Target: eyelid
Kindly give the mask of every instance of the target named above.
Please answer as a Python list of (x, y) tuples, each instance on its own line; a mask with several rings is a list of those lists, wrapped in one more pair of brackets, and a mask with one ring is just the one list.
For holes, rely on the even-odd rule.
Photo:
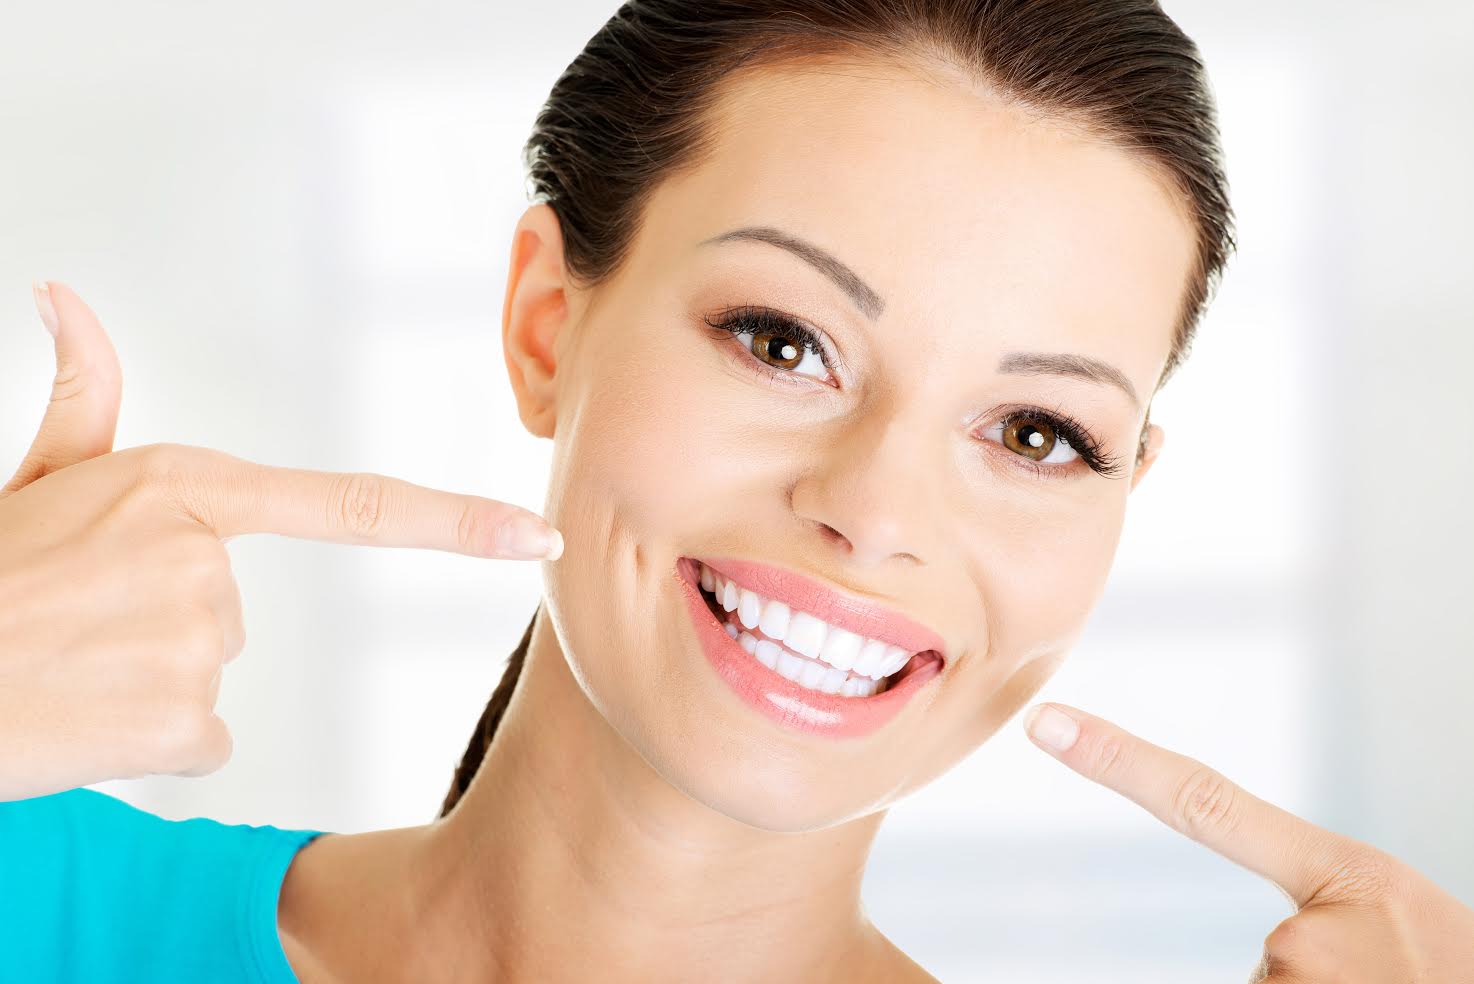
[(1089, 468), (1083, 457), (1071, 444), (1071, 449), (1076, 451), (1077, 457), (1065, 463), (1042, 463), (1011, 450), (1002, 442), (1002, 431), (1010, 424), (1010, 417), (1020, 413), (1016, 408), (1004, 412), (977, 432), (987, 444), (993, 445), (996, 450), (989, 452), (1002, 455), (1010, 467), (1022, 468), (1028, 472), (1030, 477), (1044, 479), (1059, 477), (1067, 477), (1068, 473), (1079, 467)]
[(741, 321), (779, 321), (783, 324), (775, 326), (799, 336), (807, 335), (812, 336), (813, 349), (834, 380), (833, 384), (804, 373), (786, 372), (764, 363), (749, 352), (745, 353), (745, 361), (757, 367), (767, 375), (795, 380), (806, 379), (834, 389), (847, 370), (830, 335), (807, 320), (772, 306), (748, 303), (728, 306), (701, 318), (711, 329), (723, 332), (735, 340), (738, 334), (750, 332), (750, 327), (736, 327)]
[(1076, 454), (1076, 458), (1064, 463), (1043, 464), (1011, 451), (999, 441), (989, 440), (988, 443), (998, 445), (1011, 460), (1011, 464), (1028, 469), (1037, 477), (1046, 477), (1053, 473), (1060, 477), (1067, 477), (1069, 472), (1076, 470), (1077, 462), (1091, 473), (1109, 479), (1116, 479), (1124, 476), (1121, 458), (1107, 448), (1083, 422), (1077, 420), (1061, 406), (1051, 408), (1027, 404), (1016, 404), (990, 410), (991, 422), (984, 427), (984, 432), (1001, 429), (1017, 419), (1031, 417), (1045, 420)]
[[(1109, 450), (1086, 425), (1059, 406), (1052, 409), (1033, 404), (1012, 404), (989, 411), (993, 421), (985, 426), (985, 431), (1004, 427), (1021, 417), (1035, 417), (1046, 421), (1077, 457), (1068, 462), (1044, 464), (1007, 449), (1000, 440), (989, 440), (1010, 457), (1010, 465), (1027, 469), (1036, 478), (1067, 478), (1079, 468), (1108, 479), (1123, 478), (1120, 457)], [(739, 322), (773, 320), (782, 321), (781, 328), (794, 334), (808, 334), (821, 361), (833, 376), (839, 376), (845, 368), (828, 333), (804, 319), (768, 305), (736, 304), (701, 317), (708, 327), (724, 336), (724, 341), (737, 341), (738, 336), (755, 330), (751, 325), (738, 327)], [(733, 356), (776, 384), (791, 387), (806, 387), (808, 380), (830, 388), (840, 388), (806, 373), (781, 370), (764, 362), (748, 349)]]

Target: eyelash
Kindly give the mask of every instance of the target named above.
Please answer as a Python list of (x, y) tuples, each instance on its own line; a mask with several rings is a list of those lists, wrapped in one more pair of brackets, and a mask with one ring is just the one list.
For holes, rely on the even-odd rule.
[[(1010, 410), (998, 422), (1004, 429), (1020, 421), (1043, 421), (1070, 447), (1091, 470), (1107, 478), (1121, 478), (1124, 471), (1119, 457), (1106, 451), (1083, 424), (1060, 408), (1048, 410), (1037, 407), (1026, 407)], [(1009, 457), (1016, 460), (1019, 465), (1040, 476), (1070, 466), (1066, 465), (1042, 465), (1024, 456), (1010, 453)]]
[[(774, 309), (750, 305), (743, 305), (728, 309), (703, 319), (708, 326), (735, 336), (745, 333), (764, 333), (778, 335), (794, 340), (806, 350), (818, 356), (824, 366), (832, 372), (840, 368), (841, 362), (830, 354), (815, 331), (793, 318)], [(777, 369), (751, 355), (749, 361), (771, 378), (793, 377), (795, 372)]]
[[(742, 305), (702, 318), (709, 327), (737, 336), (746, 333), (767, 333), (789, 338), (819, 357), (824, 366), (832, 372), (841, 366), (839, 360), (830, 355), (817, 333), (797, 320), (774, 309), (752, 305)], [(1048, 410), (1037, 407), (1019, 407), (1011, 410), (997, 422), (1005, 428), (1022, 420), (1043, 421), (1076, 452), (1087, 467), (1106, 478), (1118, 478), (1123, 473), (1119, 457), (1106, 451), (1083, 424), (1060, 408)], [(1042, 477), (1068, 469), (1069, 465), (1042, 465), (1023, 456), (1009, 452), (1009, 457), (1036, 476)], [(788, 380), (799, 374), (775, 368), (748, 353), (746, 363), (773, 380)]]

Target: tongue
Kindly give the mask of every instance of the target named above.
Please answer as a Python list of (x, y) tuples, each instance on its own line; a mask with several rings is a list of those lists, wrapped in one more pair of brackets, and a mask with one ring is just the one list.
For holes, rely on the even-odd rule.
[(917, 653), (909, 660), (894, 674), (888, 678), (890, 686), (894, 686), (919, 667), (926, 661), (939, 658), (931, 651), (923, 651)]

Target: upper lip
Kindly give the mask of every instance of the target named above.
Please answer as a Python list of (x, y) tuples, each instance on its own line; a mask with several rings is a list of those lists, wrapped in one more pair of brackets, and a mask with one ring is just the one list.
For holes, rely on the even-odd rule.
[(698, 559), (720, 574), (764, 597), (782, 602), (794, 610), (806, 612), (829, 624), (914, 652), (934, 651), (945, 661), (947, 654), (942, 636), (930, 627), (892, 608), (826, 585), (812, 578), (781, 567), (745, 559), (717, 557)]

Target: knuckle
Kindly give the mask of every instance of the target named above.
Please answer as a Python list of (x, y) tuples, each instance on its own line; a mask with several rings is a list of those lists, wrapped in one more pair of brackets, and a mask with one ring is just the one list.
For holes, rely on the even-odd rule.
[(229, 662), (239, 655), (246, 645), (247, 637), (243, 619), (237, 618), (232, 621), (231, 628), (224, 650), (224, 661)]
[(384, 522), (387, 498), (385, 484), (382, 476), (366, 473), (355, 473), (344, 476), (336, 496), (337, 518), (348, 533), (360, 538), (372, 538), (380, 531)]
[(223, 576), (229, 575), (230, 560), (224, 544), (212, 536), (190, 536), (180, 550), (181, 555), (178, 563), (181, 575), (191, 584), (202, 587), (212, 587), (218, 584)]
[(86, 390), (87, 373), (85, 365), (75, 358), (66, 358), (59, 363), (54, 377), (50, 399), (54, 403), (63, 403), (75, 399)]
[(1115, 778), (1128, 768), (1128, 752), (1127, 743), (1119, 736), (1107, 734), (1101, 737), (1095, 746), (1091, 761), (1091, 770), (1094, 777), (1106, 781)]
[(185, 446), (175, 443), (157, 443), (138, 448), (138, 460), (139, 476), (142, 484), (155, 489), (172, 489), (176, 487), (187, 463), (189, 449)]
[(1354, 900), (1362, 902), (1383, 902), (1395, 895), (1403, 880), (1397, 869), (1397, 861), (1386, 853), (1357, 841), (1349, 841), (1344, 847), (1333, 865), (1331, 874), (1316, 894), (1317, 900)]
[(211, 771), (221, 768), (229, 761), (233, 753), (233, 736), (223, 722), (219, 722), (216, 727), (218, 733), (215, 747), (209, 761), (209, 766)]
[(193, 747), (187, 759), (177, 764), (175, 770), (176, 774), (197, 777), (217, 771), (227, 763), (233, 754), (233, 738), (228, 728), (220, 718), (210, 710), (203, 715), (204, 734)]
[(1266, 953), (1279, 961), (1290, 961), (1298, 954), (1302, 953), (1306, 946), (1305, 927), (1294, 916), (1278, 924), (1265, 938), (1264, 947)]
[(1356, 959), (1347, 949), (1348, 934), (1344, 914), (1322, 908), (1306, 908), (1288, 917), (1265, 938), (1265, 954), (1271, 970), (1281, 972), (1292, 968), (1307, 975), (1306, 980), (1323, 981), (1346, 981), (1363, 979), (1351, 961)]
[(247, 637), (243, 610), (238, 585), (231, 579), (228, 606), (223, 622), (225, 629), (224, 656), (227, 663), (243, 650)]
[(137, 473), (134, 486), (159, 498), (201, 522), (208, 518), (207, 508), (209, 503), (208, 486), (221, 463), (230, 456), (212, 449), (174, 443), (157, 443), (132, 450), (137, 454)]
[(160, 652), (165, 655), (168, 673), (176, 680), (193, 681), (197, 679), (208, 679), (220, 662), (224, 646), (223, 631), (212, 613), (201, 609), (188, 609), (181, 618), (172, 633), (172, 644), (161, 648)]
[(1237, 787), (1220, 773), (1210, 767), (1199, 765), (1175, 789), (1170, 802), (1170, 814), (1174, 827), (1190, 837), (1209, 830), (1231, 834), (1239, 823), (1240, 807)]
[(458, 546), (467, 551), (476, 551), (491, 543), (495, 532), (485, 512), (468, 503), (462, 509), (456, 528), (456, 541)]
[(201, 703), (179, 702), (169, 706), (159, 716), (152, 729), (156, 753), (166, 770), (174, 771), (198, 761), (200, 752), (208, 746), (214, 717), (213, 712)]
[(189, 511), (195, 483), (192, 473), (197, 464), (194, 448), (174, 443), (159, 443), (138, 448), (137, 472), (133, 489), (146, 493), (150, 502), (163, 502), (174, 508)]

